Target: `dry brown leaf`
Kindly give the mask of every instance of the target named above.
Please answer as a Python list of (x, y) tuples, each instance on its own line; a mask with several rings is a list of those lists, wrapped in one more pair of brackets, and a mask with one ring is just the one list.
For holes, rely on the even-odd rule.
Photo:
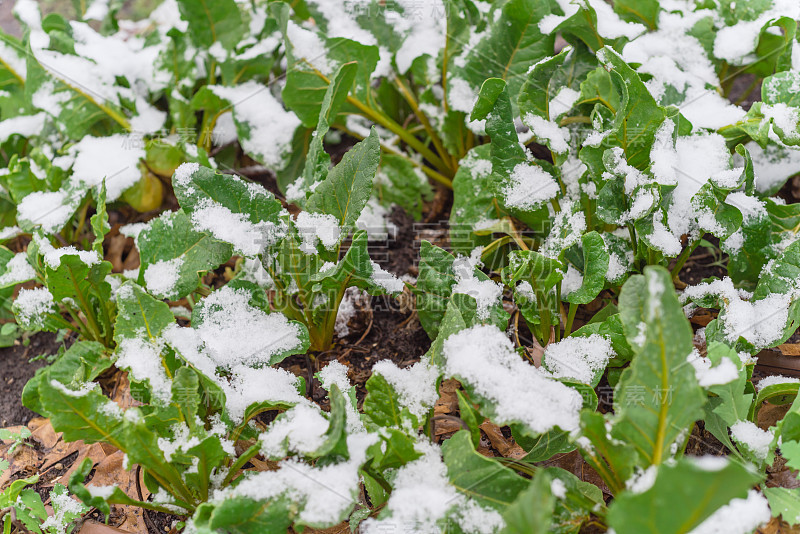
[(434, 407), (434, 415), (446, 415), (458, 412), (458, 398), (456, 392), (460, 386), (459, 382), (453, 379), (449, 379), (442, 382), (439, 389), (440, 397)]
[(114, 527), (93, 521), (86, 521), (83, 525), (78, 534), (109, 534), (126, 533), (130, 531), (122, 530)]
[(779, 350), (786, 356), (800, 356), (800, 344), (791, 344), (785, 343), (787, 344), (782, 344), (778, 346)]

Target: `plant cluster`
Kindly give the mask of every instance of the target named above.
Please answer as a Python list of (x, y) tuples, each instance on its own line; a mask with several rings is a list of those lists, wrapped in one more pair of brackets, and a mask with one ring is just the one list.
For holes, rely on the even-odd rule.
[[(4, 34), (0, 43), (0, 186), (0, 216), (9, 248), (0, 248), (0, 283), (21, 328), (72, 332), (79, 339), (25, 385), (23, 404), (48, 418), (67, 441), (104, 442), (125, 452), (127, 469), (139, 466), (152, 500), (138, 501), (117, 488), (85, 484), (93, 463), (88, 458), (69, 480), (69, 491), (107, 516), (114, 503), (180, 515), (186, 532), (276, 533), (348, 523), (364, 532), (578, 532), (589, 523), (617, 533), (751, 532), (774, 516), (792, 524), (800, 521), (800, 490), (766, 485), (766, 472), (779, 453), (791, 468), (800, 468), (800, 380), (780, 376), (752, 381), (757, 354), (788, 341), (800, 324), (800, 207), (776, 194), (800, 168), (800, 5), (792, 0), (582, 0), (440, 0), (423, 4), (410, 0), (260, 2), (167, 0), (143, 22), (117, 20), (114, 4), (96, 0), (74, 22), (53, 14), (42, 18), (33, 0), (20, 0), (14, 10), (25, 28), (22, 40)], [(362, 399), (339, 361), (301, 378), (277, 366), (289, 357), (331, 350), (352, 291), (415, 298), (415, 312), (432, 345), (411, 368), (383, 360), (374, 365)], [(397, 277), (370, 258), (369, 243), (392, 231), (384, 216), (395, 203), (418, 219), (436, 191), (452, 190), (447, 249), (422, 241), (417, 278)], [(135, 240), (140, 268), (116, 274), (104, 255), (111, 208), (150, 214), (120, 230)], [(433, 431), (440, 383), (455, 378), (462, 429), (439, 445)], [(49, 529), (27, 481), (15, 482), (0, 498), (32, 531)], [(526, 455), (513, 459), (480, 454), (481, 426), (486, 420), (507, 428)], [(699, 245), (713, 250), (727, 274), (687, 286), (681, 279), (684, 265)], [(96, 379), (113, 369), (126, 371), (138, 405), (121, 409)], [(603, 488), (543, 462), (575, 449), (599, 475)], [(690, 456), (685, 449), (698, 423), (722, 444), (728, 456)], [(789, 405), (785, 416), (767, 431), (756, 425), (763, 402)], [(84, 511), (58, 487), (60, 530)], [(305, 394), (314, 379), (326, 390), (331, 409), (325, 411)], [(715, 318), (695, 333), (687, 318), (701, 308), (716, 311)], [(234, 264), (224, 286), (207, 285), (203, 274)], [(599, 411), (597, 389), (601, 382), (614, 388), (612, 408)], [(269, 170), (277, 180), (272, 190), (245, 176)], [(353, 145), (334, 166), (328, 148)], [(739, 105), (760, 85), (761, 98), (746, 109)], [(171, 210), (158, 211), (165, 194), (178, 200)], [(269, 470), (252, 470), (254, 459), (272, 462)], [(534, 335), (529, 345), (519, 341), (525, 327)], [(575, 328), (579, 309), (592, 317)], [(752, 84), (735, 103), (741, 82)]]

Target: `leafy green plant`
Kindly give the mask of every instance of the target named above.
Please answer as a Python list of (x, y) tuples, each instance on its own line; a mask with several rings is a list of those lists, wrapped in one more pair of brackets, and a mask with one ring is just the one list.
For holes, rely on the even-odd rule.
[[(800, 169), (797, 7), (792, 1), (501, 1), (443, 0), (421, 17), (411, 0), (341, 6), (325, 0), (207, 4), (166, 1), (134, 35), (109, 12), (96, 27), (54, 15), (42, 19), (32, 2), (18, 2), (24, 38), (3, 37), (0, 106), (9, 134), (2, 142), (2, 225), (32, 237), (0, 249), (0, 291), (19, 291), (12, 306), (19, 325), (29, 330), (71, 330), (79, 339), (28, 382), (23, 404), (48, 418), (65, 440), (108, 443), (127, 454), (126, 469), (139, 465), (152, 500), (141, 502), (113, 487), (92, 486), (90, 459), (81, 464), (69, 482), (70, 492), (107, 515), (115, 503), (179, 515), (186, 532), (281, 532), (348, 524), (363, 531), (578, 532), (587, 525), (620, 533), (755, 530), (773, 515), (796, 523), (800, 506), (797, 489), (770, 487), (766, 472), (779, 454), (799, 468), (798, 381), (783, 377), (752, 378), (758, 352), (787, 342), (800, 325), (800, 222), (784, 183)], [(408, 368), (377, 361), (363, 390), (349, 381), (346, 366), (333, 360), (316, 373), (319, 352), (337, 353), (336, 324), (350, 289), (397, 297), (409, 285), (431, 348)], [(417, 281), (387, 272), (370, 257), (370, 213), (382, 221), (394, 202), (419, 220), (436, 187), (449, 219), (440, 246), (422, 238)], [(142, 211), (159, 208), (163, 182), (178, 204), (127, 228), (141, 260), (137, 270), (115, 275), (103, 255), (109, 212), (123, 201)], [(688, 284), (686, 265), (700, 246), (728, 276)], [(127, 372), (136, 406), (119, 406), (99, 384), (112, 368)], [(575, 450), (603, 481), (598, 486), (544, 462)], [(690, 455), (700, 424), (724, 446), (726, 457)], [(487, 454), (488, 422), (517, 447), (507, 456)], [(786, 415), (769, 429), (758, 426), (763, 403), (785, 406)], [(287, 357), (306, 355), (306, 377), (285, 371)], [(687, 318), (702, 307), (714, 318), (695, 331)], [(449, 416), (436, 411), (444, 380), (450, 386)], [(328, 411), (311, 394), (315, 378), (327, 393)], [(123, 147), (141, 127), (144, 146)], [(458, 432), (436, 432), (442, 420), (458, 424)], [(760, 84), (761, 100), (741, 107)], [(226, 265), (226, 276), (205, 276)]]
[[(89, 510), (83, 504), (71, 498), (65, 486), (57, 483), (50, 493), (50, 503), (52, 507), (53, 514), (49, 517), (41, 496), (34, 489), (25, 487), (38, 483), (39, 477), (35, 475), (27, 478), (21, 478), (14, 481), (0, 493), (0, 513), (2, 517), (4, 534), (10, 534), (13, 529), (41, 534), (47, 534), (70, 533), (74, 531), (74, 522)], [(8, 469), (8, 463), (4, 460), (0, 460), (0, 473)]]

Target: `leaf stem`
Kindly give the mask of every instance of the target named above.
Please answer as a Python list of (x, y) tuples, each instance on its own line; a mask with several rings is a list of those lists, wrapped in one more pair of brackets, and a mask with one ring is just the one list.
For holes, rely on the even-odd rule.
[(426, 115), (420, 108), (414, 96), (408, 88), (398, 76), (394, 81), (402, 94), (423, 126), (430, 137), (437, 151), (450, 170), (454, 171), (458, 167), (445, 149), (442, 142), (430, 123)]
[(671, 274), (673, 281), (677, 281), (681, 270), (702, 239), (702, 237), (693, 242), (683, 250), (677, 260), (676, 264), (673, 269)]
[(571, 333), (573, 324), (575, 317), (577, 311), (578, 305), (574, 303), (570, 303), (569, 308), (567, 320), (565, 327), (564, 334), (564, 338), (568, 337)]

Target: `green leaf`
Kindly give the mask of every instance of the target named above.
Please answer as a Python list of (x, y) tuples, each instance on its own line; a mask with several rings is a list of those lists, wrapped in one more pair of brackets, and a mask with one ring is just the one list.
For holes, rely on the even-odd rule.
[(101, 258), (104, 255), (103, 248), (104, 237), (111, 229), (108, 223), (108, 215), (106, 207), (106, 186), (104, 180), (100, 189), (92, 190), (95, 197), (96, 213), (91, 217), (90, 222), (95, 238), (92, 244), (92, 248)]
[(767, 487), (762, 490), (768, 501), (771, 512), (773, 517), (780, 517), (792, 526), (798, 524), (800, 517), (800, 490), (780, 487)]
[(517, 498), (503, 513), (503, 517), (506, 524), (503, 534), (544, 534), (550, 532), (556, 500), (551, 491), (552, 477), (543, 469), (537, 473), (527, 488), (520, 493)]
[(80, 385), (91, 382), (112, 365), (112, 361), (101, 344), (93, 341), (80, 341), (75, 343), (50, 366), (36, 371), (36, 375), (28, 381), (23, 390), (22, 397), (22, 403), (31, 410), (41, 414), (46, 413), (39, 397), (40, 393), (39, 389), (45, 376), (66, 386)]
[[(374, 184), (375, 190), (375, 196), (385, 207), (396, 203), (417, 221), (421, 219), (425, 203), (434, 199), (434, 192), (430, 182), (425, 175), (406, 158), (399, 156), (384, 153), (381, 157), (381, 164)], [(454, 203), (458, 197), (454, 192)]]
[(616, 110), (614, 125), (615, 132), (611, 134), (616, 144), (622, 148), (630, 165), (643, 171), (650, 165), (650, 150), (653, 144), (656, 132), (666, 116), (665, 109), (658, 105), (636, 72), (611, 47), (605, 47), (597, 52), (598, 61), (611, 73), (611, 79), (617, 91), (621, 96), (620, 108)]
[(367, 381), (365, 387), (367, 391), (363, 407), (366, 416), (374, 429), (387, 428), (393, 428), (401, 430), (411, 430), (415, 433), (420, 421), (406, 408), (400, 405), (397, 393), (381, 374), (375, 373)]
[(641, 493), (625, 492), (617, 496), (609, 508), (609, 525), (619, 534), (681, 534), (689, 532), (719, 508), (735, 498), (742, 498), (752, 486), (763, 478), (740, 463), (714, 458), (713, 469), (696, 460), (685, 457), (677, 460), (676, 464), (659, 466), (656, 480), (651, 488)]
[(643, 466), (663, 463), (670, 455), (670, 448), (693, 423), (702, 416), (702, 409), (706, 396), (698, 384), (693, 367), (685, 361), (692, 349), (692, 330), (684, 314), (673, 287), (670, 274), (664, 267), (645, 267), (644, 275), (632, 276), (622, 288), (619, 307), (625, 334), (635, 353), (630, 368), (624, 372), (615, 392), (615, 424), (612, 433), (616, 438), (633, 445), (638, 452)]
[(486, 131), (491, 140), (492, 172), (502, 177), (509, 176), (517, 165), (526, 161), (525, 150), (520, 146), (513, 120), (513, 114), (506, 82), (497, 78), (488, 78), (482, 85), (475, 105), (471, 115), (471, 120), (486, 120)]
[(605, 279), (609, 264), (609, 255), (602, 237), (599, 233), (593, 231), (581, 236), (582, 248), (582, 273), (583, 277), (581, 287), (565, 296), (565, 300), (573, 304), (588, 304), (596, 298), (602, 290), (605, 284)]
[(189, 34), (194, 45), (199, 48), (207, 48), (215, 42), (220, 42), (226, 49), (231, 50), (240, 42), (244, 29), (241, 14), (235, 0), (177, 0), (182, 19), (187, 21)]
[(497, 460), (488, 458), (478, 453), (474, 448), (468, 431), (460, 430), (442, 445), (442, 451), (451, 484), (461, 493), (477, 501), (482, 505), (490, 507), (501, 512), (514, 502), (522, 491), (528, 486), (529, 481), (519, 475), (511, 469), (500, 464)]
[(342, 227), (350, 228), (355, 222), (371, 196), (373, 179), (380, 161), (380, 145), (377, 133), (373, 130), (368, 138), (357, 144), (345, 154), (340, 163), (330, 171), (324, 181), (319, 184), (307, 201), (307, 210), (313, 213), (321, 213), (334, 216)]
[(266, 502), (243, 497), (235, 497), (212, 503), (204, 503), (199, 506), (193, 517), (193, 523), (199, 534), (213, 534), (219, 532), (227, 532), (233, 534), (286, 534), (291, 524), (290, 518), (293, 513), (293, 504), (289, 498), (281, 497)]
[(340, 108), (351, 90), (356, 73), (357, 63), (348, 63), (341, 66), (333, 76), (324, 96), (316, 128), (310, 144), (305, 166), (300, 177), (305, 190), (309, 190), (314, 183), (325, 179), (329, 172), (330, 156), (325, 152), (323, 144), (325, 136), (329, 130)]
[(625, 20), (632, 22), (644, 23), (650, 30), (656, 30), (658, 18), (660, 11), (660, 6), (658, 0), (615, 0), (614, 5), (614, 10)]
[(175, 323), (175, 319), (167, 304), (154, 298), (136, 284), (130, 281), (124, 283), (117, 292), (118, 313), (115, 327), (114, 338), (117, 343), (121, 343), (123, 339), (145, 337), (152, 341), (158, 339), (165, 328), (170, 325)]
[(269, 191), (257, 184), (247, 182), (234, 175), (219, 173), (207, 167), (199, 166), (190, 173), (176, 173), (172, 180), (176, 196), (183, 210), (191, 214), (208, 207), (211, 200), (213, 206), (221, 206), (240, 216), (253, 224), (266, 223), (278, 224), (282, 206)]
[(498, 78), (508, 82), (509, 93), (514, 103), (524, 81), (524, 77), (530, 66), (553, 52), (555, 34), (541, 34), (538, 26), (543, 17), (551, 13), (551, 3), (537, 0), (512, 0), (502, 5), (495, 14), (491, 24), (481, 39), (466, 55), (463, 69), (458, 69), (448, 80), (459, 78), (464, 80), (476, 89), (488, 78)]
[[(149, 288), (151, 293), (161, 298), (180, 299), (195, 290), (199, 282), (198, 273), (216, 268), (230, 258), (234, 250), (231, 245), (219, 240), (204, 232), (199, 232), (194, 229), (189, 215), (182, 211), (165, 213), (150, 222), (149, 226), (141, 232), (137, 241), (140, 253), (141, 263), (138, 283), (143, 286), (148, 278), (147, 269), (158, 263), (157, 269), (152, 275), (158, 285), (154, 288)], [(155, 275), (165, 264), (169, 267), (168, 272), (177, 271), (177, 278), (170, 288), (163, 285), (163, 278)]]

